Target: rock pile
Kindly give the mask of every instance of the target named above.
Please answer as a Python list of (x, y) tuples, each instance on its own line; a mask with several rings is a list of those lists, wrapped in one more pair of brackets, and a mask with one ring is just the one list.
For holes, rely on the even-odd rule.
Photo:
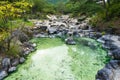
[[(71, 18), (67, 15), (59, 16), (60, 17), (56, 16), (51, 15), (53, 16), (47, 16), (48, 18), (48, 20), (41, 21), (35, 22), (35, 28), (33, 29), (34, 33), (34, 37), (42, 37), (40, 38), (48, 37), (52, 38), (57, 37), (61, 37), (61, 38), (66, 35), (67, 36), (65, 40), (66, 43), (69, 44), (76, 44), (76, 43), (73, 39), (72, 37), (74, 36), (77, 37), (84, 36), (88, 37), (91, 31), (91, 36), (92, 34), (93, 29), (92, 31), (91, 26), (87, 24), (89, 21), (89, 19), (83, 20), (85, 21), (80, 21), (77, 19)], [(70, 40), (69, 32), (70, 34), (71, 32), (71, 36), (72, 36)]]

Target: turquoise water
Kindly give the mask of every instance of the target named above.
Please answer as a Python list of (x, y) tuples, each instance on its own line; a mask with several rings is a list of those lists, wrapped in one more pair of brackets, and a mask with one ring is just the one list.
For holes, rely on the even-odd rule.
[[(106, 57), (106, 51), (102, 50), (98, 45), (99, 45), (98, 43), (91, 39), (84, 38), (78, 40), (77, 45), (71, 46), (69, 46), (65, 44), (61, 40), (61, 39), (56, 38), (52, 39), (48, 38), (41, 38), (37, 39), (34, 39), (31, 41), (37, 43), (37, 51), (36, 51), (28, 56), (27, 60), (24, 64), (17, 66), (19, 67), (17, 71), (6, 78), (4, 79), (7, 80), (95, 80), (95, 75), (99, 69), (101, 69), (104, 65), (105, 59), (106, 61), (105, 55)], [(94, 43), (95, 45), (96, 43), (96, 47), (92, 48), (94, 47), (90, 48), (90, 47), (85, 45), (84, 43), (86, 43), (85, 41)]]

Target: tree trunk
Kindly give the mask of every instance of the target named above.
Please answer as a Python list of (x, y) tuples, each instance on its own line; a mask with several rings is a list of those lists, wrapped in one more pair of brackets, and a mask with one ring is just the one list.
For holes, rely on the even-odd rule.
[(107, 0), (108, 6), (110, 6), (110, 0)]

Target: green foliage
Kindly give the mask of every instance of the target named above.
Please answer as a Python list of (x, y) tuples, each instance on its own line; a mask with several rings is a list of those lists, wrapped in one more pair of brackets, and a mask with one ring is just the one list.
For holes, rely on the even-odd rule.
[(23, 1), (19, 2), (11, 2), (13, 3), (6, 1), (0, 1), (0, 22), (1, 26), (0, 27), (4, 27), (8, 26), (6, 25), (8, 21), (9, 20), (20, 17), (23, 17), (23, 14), (28, 12), (32, 6), (32, 5), (27, 2)]
[(44, 17), (48, 14), (55, 14), (56, 10), (55, 12), (55, 6), (54, 5), (50, 3), (45, 0), (31, 0), (31, 2), (33, 5), (31, 12), (31, 14), (29, 16), (30, 19), (33, 18), (37, 19), (35, 18), (39, 19), (43, 18), (42, 19), (47, 17)]
[(102, 20), (105, 19), (105, 13), (97, 13), (96, 15), (92, 16), (92, 18), (90, 22), (90, 24), (91, 24), (95, 27), (97, 24), (98, 23)]
[(33, 13), (37, 12), (46, 13), (54, 13), (54, 6), (46, 1), (44, 0), (32, 0), (33, 8), (32, 9)]
[(17, 57), (20, 55), (21, 50), (20, 45), (12, 43), (9, 49), (6, 53), (7, 55)]
[(113, 4), (109, 9), (108, 16), (113, 17), (120, 16), (120, 1), (119, 3)]
[(120, 27), (119, 23), (120, 19), (119, 21), (120, 13), (120, 1), (116, 0), (110, 0), (110, 4), (106, 3), (103, 8), (105, 8), (103, 10), (99, 12), (95, 15), (92, 17), (91, 23), (94, 27), (95, 25), (97, 30), (98, 28), (100, 31), (107, 30), (109, 28), (111, 28), (115, 30), (115, 31), (112, 32), (115, 33), (119, 34), (119, 25)]
[(75, 15), (77, 16), (78, 15), (76, 14), (81, 15), (79, 14), (84, 15), (82, 14), (87, 15), (92, 15), (102, 10), (102, 7), (100, 5), (96, 4), (96, 2), (92, 0), (91, 1), (89, 0), (69, 0), (71, 1), (67, 3), (66, 6), (65, 12), (71, 12)]
[(45, 0), (51, 3), (56, 4), (60, 2), (64, 2), (65, 3), (69, 1), (67, 0)]
[(0, 28), (0, 41), (1, 43), (4, 39), (5, 41), (5, 38), (9, 36), (9, 33), (3, 29)]
[(102, 34), (103, 35), (105, 35), (107, 33), (103, 31)]
[(6, 2), (1, 2), (0, 7), (0, 14), (1, 14), (0, 18), (5, 17), (20, 17), (21, 14), (27, 12), (28, 11), (31, 6), (32, 8), (32, 5), (26, 2), (16, 2), (12, 3)]

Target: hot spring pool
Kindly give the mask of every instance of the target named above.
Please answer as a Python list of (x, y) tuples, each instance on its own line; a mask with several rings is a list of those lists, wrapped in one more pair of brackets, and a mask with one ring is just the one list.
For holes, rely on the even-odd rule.
[[(80, 42), (78, 39), (77, 45), (68, 45), (64, 44), (61, 39), (56, 38), (52, 39), (48, 38), (41, 38), (37, 39), (33, 39), (32, 42), (36, 42), (37, 44), (37, 51), (34, 52), (27, 57), (27, 61), (25, 63), (18, 66), (19, 67), (17, 71), (8, 76), (5, 80), (95, 80), (95, 76), (98, 70), (99, 70), (104, 66), (104, 62), (106, 61), (105, 55), (106, 57), (106, 51), (104, 50), (99, 46), (92, 48), (88, 46), (85, 46), (81, 40), (80, 38)], [(89, 42), (93, 42), (95, 44), (100, 44), (91, 39), (84, 39)]]

